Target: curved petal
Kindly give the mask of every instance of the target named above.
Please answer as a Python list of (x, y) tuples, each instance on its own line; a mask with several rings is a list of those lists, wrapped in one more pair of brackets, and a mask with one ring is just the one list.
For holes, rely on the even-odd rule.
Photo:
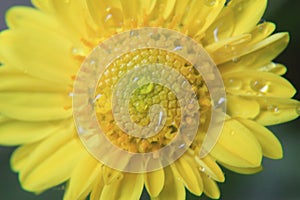
[(62, 128), (61, 123), (52, 122), (46, 122), (34, 123), (18, 121), (8, 121), (10, 122), (0, 123), (0, 144), (3, 145), (17, 145), (27, 143), (32, 143), (40, 140), (48, 136), (56, 131), (61, 128)]
[(65, 87), (54, 82), (52, 82), (33, 77), (29, 75), (21, 73), (13, 74), (7, 74), (1, 73), (1, 68), (0, 70), (0, 80), (1, 78), (0, 92), (6, 91), (13, 92), (25, 92), (23, 91), (30, 92), (65, 92), (67, 91), (67, 87)]
[(71, 76), (75, 74), (79, 66), (75, 61), (75, 60), (72, 56), (73, 43), (53, 32), (36, 28), (35, 30), (31, 29), (27, 30), (23, 29), (3, 31), (0, 35), (0, 56), (5, 65), (11, 66), (20, 69), (23, 73), (27, 73), (34, 76), (51, 81), (61, 84), (63, 87), (72, 83)]
[(82, 154), (83, 150), (80, 145), (79, 141), (73, 139), (69, 142), (56, 151), (50, 156), (46, 158), (39, 164), (31, 167), (30, 170), (22, 171), (21, 169), (20, 176), (20, 181), (22, 185), (26, 190), (39, 192), (59, 184), (69, 179), (76, 163), (78, 163), (78, 159)]
[(237, 121), (233, 119), (229, 119), (225, 121), (222, 132), (216, 144), (210, 153), (214, 157), (219, 161), (224, 163), (230, 165), (238, 167), (255, 167), (260, 166), (261, 161), (262, 157), (262, 153), (261, 146), (251, 132), (247, 128)]
[(104, 165), (102, 167), (102, 172), (103, 180), (105, 185), (109, 185), (115, 182), (116, 181), (121, 180), (123, 177), (123, 173), (120, 171), (118, 171), (114, 169), (108, 167)]
[[(220, 182), (224, 182), (225, 180), (224, 174), (219, 166), (213, 158), (210, 158), (212, 157), (208, 155), (203, 158), (195, 157), (195, 161), (200, 165), (200, 171), (209, 176), (215, 180)], [(204, 186), (205, 188), (205, 185)]]
[(261, 124), (266, 126), (278, 124), (293, 120), (297, 118), (300, 114), (300, 102), (296, 100), (283, 98), (252, 98), (255, 99), (260, 105), (260, 113), (254, 120)]
[(219, 163), (223, 166), (232, 171), (242, 174), (254, 174), (259, 172), (262, 171), (263, 167), (262, 169), (262, 166), (255, 167), (251, 168), (247, 168), (237, 167), (231, 166), (223, 163)]
[(221, 61), (219, 58), (218, 65), (221, 71), (231, 67), (237, 68), (235, 67), (243, 66), (251, 68), (257, 68), (264, 65), (268, 64), (272, 60), (278, 56), (286, 47), (289, 41), (289, 34), (284, 32), (282, 33), (278, 33), (271, 36), (259, 42), (254, 45), (247, 46), (246, 48), (240, 49), (242, 51), (235, 51), (238, 49), (232, 49), (227, 53), (227, 57), (224, 55)]
[(186, 13), (182, 21), (182, 22), (185, 26), (185, 29), (187, 29), (189, 34), (193, 36), (203, 34), (209, 26), (213, 23), (215, 19), (219, 14), (223, 8), (225, 4), (225, 0), (220, 0), (208, 1), (210, 0), (203, 1), (195, 0), (191, 0), (189, 5), (189, 9)]
[(65, 191), (64, 198), (66, 200), (77, 199), (81, 199), (86, 198), (86, 197), (92, 188), (92, 184), (95, 180), (97, 176), (101, 176), (100, 174), (101, 168), (101, 164), (87, 152), (86, 153), (83, 157), (79, 162), (79, 163), (74, 169), (71, 175), (66, 192)]
[(215, 21), (209, 28), (206, 33), (206, 36), (204, 40), (205, 45), (213, 43), (214, 41), (218, 41), (227, 38), (249, 32), (254, 29), (256, 25), (260, 20), (266, 8), (267, 0), (255, 0), (251, 1), (245, 0), (235, 0), (228, 3), (228, 4), (222, 11), (218, 17)]
[(204, 191), (205, 195), (213, 199), (219, 199), (220, 197), (220, 191), (217, 184), (216, 185), (215, 181), (210, 178), (206, 175), (205, 174), (201, 174), (202, 179), (204, 184)]
[(129, 199), (134, 200), (139, 200), (142, 193), (144, 182), (143, 175), (139, 174), (135, 174), (125, 173), (123, 179), (115, 181), (108, 185), (105, 185), (102, 192), (100, 200), (108, 200), (106, 199), (115, 200), (127, 200)]
[[(70, 140), (71, 140), (75, 133), (73, 133), (74, 125), (72, 120), (68, 121), (70, 122), (65, 122), (63, 127), (61, 127), (50, 136), (39, 142), (32, 144), (23, 146), (18, 148), (13, 154), (11, 161), (12, 168), (16, 171), (30, 171), (32, 168), (45, 160), (45, 158), (49, 157), (57, 150)], [(26, 154), (23, 153), (26, 152)]]
[(180, 200), (185, 199), (186, 195), (185, 190), (183, 183), (175, 179), (174, 173), (172, 171), (170, 167), (166, 167), (165, 169), (164, 167), (165, 177), (165, 182), (163, 190), (161, 192), (158, 197), (155, 197), (151, 199), (154, 200), (166, 200), (164, 199)]
[(248, 120), (241, 118), (236, 119), (239, 121), (250, 130), (257, 139), (258, 140), (262, 147), (263, 155), (269, 158), (275, 159), (279, 159), (283, 157), (283, 152), (282, 147), (280, 142), (277, 138), (273, 133), (263, 126), (251, 120)]
[[(232, 117), (240, 117), (253, 119), (254, 118), (260, 113), (260, 106), (258, 102), (252, 99), (249, 99), (242, 96), (236, 96), (228, 94), (227, 93), (226, 99), (227, 97), (227, 103), (226, 112)], [(239, 80), (230, 79), (228, 84), (227, 85), (227, 88), (231, 88), (228, 85), (231, 85), (232, 88), (236, 83), (234, 82)]]
[(186, 188), (194, 194), (198, 196), (200, 196), (203, 191), (203, 185), (198, 167), (195, 162), (193, 157), (187, 153), (185, 153), (176, 161), (175, 161), (173, 165), (171, 165), (174, 175), (178, 179), (183, 182)]
[(165, 180), (165, 176), (164, 171), (165, 170), (161, 169), (156, 171), (146, 173), (144, 176), (145, 182), (145, 186), (148, 192), (151, 197), (155, 197), (159, 195), (162, 190), (164, 186)]
[(284, 98), (288, 98), (293, 97), (296, 92), (295, 88), (285, 79), (275, 74), (271, 73), (264, 72), (246, 71), (242, 71), (240, 72), (228, 73), (223, 76), (225, 87), (227, 92), (233, 94), (237, 95), (252, 96), (278, 97)]
[(235, 64), (234, 62), (231, 62), (226, 65), (221, 65), (223, 66), (218, 69), (220, 70), (221, 74), (226, 75), (224, 74), (230, 73), (246, 71), (256, 71), (273, 73), (278, 75), (282, 75), (285, 74), (287, 70), (285, 66), (281, 64), (271, 62), (269, 63), (256, 66), (247, 66), (242, 64), (240, 65)]
[(41, 93), (11, 92), (0, 93), (0, 112), (9, 117), (20, 120), (29, 121), (40, 121), (57, 120), (64, 119), (68, 118), (72, 116), (71, 103), (71, 98), (65, 94), (55, 93)]

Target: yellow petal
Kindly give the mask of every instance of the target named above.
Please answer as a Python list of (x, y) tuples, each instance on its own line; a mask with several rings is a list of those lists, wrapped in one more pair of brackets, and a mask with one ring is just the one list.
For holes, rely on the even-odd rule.
[(262, 169), (262, 166), (260, 166), (252, 168), (244, 168), (231, 166), (223, 163), (219, 163), (223, 166), (232, 171), (242, 174), (254, 174), (259, 172), (262, 171), (263, 167)]
[(155, 171), (146, 173), (144, 176), (145, 182), (145, 186), (148, 192), (151, 197), (155, 197), (159, 195), (159, 194), (162, 190), (164, 186), (165, 180), (164, 174), (164, 170), (162, 169)]
[(208, 0), (202, 1), (196, 0), (192, 0), (190, 4), (190, 8), (188, 12), (186, 12), (186, 16), (184, 19), (183, 23), (186, 24), (189, 34), (193, 36), (194, 35), (199, 35), (204, 33), (208, 27), (212, 24), (223, 8), (225, 3), (225, 0)]
[(265, 23), (258, 24), (250, 33), (252, 37), (251, 38), (251, 42), (247, 44), (250, 45), (251, 45), (261, 41), (263, 39), (264, 39), (272, 33), (275, 29), (275, 24), (273, 23), (267, 22), (263, 22)]
[(220, 197), (220, 191), (217, 184), (216, 185), (215, 181), (210, 178), (206, 175), (205, 174), (201, 174), (202, 179), (203, 181), (204, 187), (204, 191), (205, 195), (213, 199), (219, 199)]
[(71, 175), (72, 171), (78, 160), (82, 154), (83, 150), (80, 146), (81, 144), (76, 140), (72, 140), (65, 144), (58, 150), (53, 152), (51, 156), (45, 158), (45, 160), (32, 168), (28, 171), (20, 171), (20, 181), (24, 189), (31, 191), (42, 191), (49, 188), (59, 184), (67, 180)]
[(102, 170), (99, 175), (100, 176), (97, 176), (93, 184), (94, 185), (91, 191), (90, 198), (92, 200), (99, 200), (104, 186), (104, 182), (102, 176)]
[(57, 123), (44, 122), (38, 123), (34, 123), (18, 121), (11, 121), (4, 123), (0, 123), (0, 144), (3, 145), (17, 145), (26, 143), (30, 143), (38, 141), (48, 136), (60, 128), (62, 128), (61, 124)]
[(223, 74), (224, 75), (228, 73), (238, 72), (245, 71), (257, 71), (275, 73), (273, 74), (281, 75), (285, 74), (287, 70), (285, 66), (281, 64), (271, 62), (269, 63), (257, 66), (235, 65), (237, 64), (233, 63), (231, 63), (231, 62), (226, 65), (222, 65), (222, 66), (223, 67), (219, 68), (222, 75)]
[(85, 0), (70, 1), (52, 0), (51, 2), (54, 13), (53, 13), (64, 26), (64, 29), (69, 29), (70, 32), (74, 35), (78, 35), (79, 38), (89, 38), (91, 31), (89, 26), (88, 26), (91, 20), (91, 18), (88, 11), (87, 5)]
[(77, 199), (86, 198), (87, 194), (90, 192), (89, 189), (91, 190), (92, 184), (95, 180), (97, 176), (101, 176), (100, 174), (101, 168), (101, 164), (87, 152), (86, 153), (83, 157), (79, 162), (79, 164), (75, 167), (73, 171), (66, 191), (64, 195), (64, 199), (66, 200)]
[[(158, 21), (156, 20), (167, 20), (169, 17), (173, 17), (172, 13), (173, 13), (175, 7), (176, 1), (177, 0), (154, 0), (151, 4), (152, 7), (154, 2), (155, 2), (155, 4), (148, 18), (151, 20)], [(163, 26), (163, 24), (159, 21), (160, 22), (156, 24), (159, 26)], [(142, 1), (144, 0), (140, 0)]]
[(7, 122), (14, 121), (12, 119), (5, 116), (1, 114), (0, 115), (0, 124), (2, 124)]
[(175, 161), (173, 165), (171, 165), (173, 171), (175, 176), (181, 181), (182, 181), (189, 191), (198, 196), (200, 196), (203, 191), (203, 185), (198, 167), (195, 162), (193, 157), (190, 154), (186, 153), (180, 157), (177, 161)]
[(72, 57), (73, 44), (65, 38), (62, 37), (50, 31), (40, 29), (36, 28), (35, 30), (28, 30), (22, 29), (5, 31), (0, 34), (0, 54), (2, 59), (5, 64), (19, 69), (23, 72), (44, 79), (62, 84), (63, 87), (71, 83), (71, 76), (75, 74), (79, 66)]
[(44, 80), (27, 75), (21, 73), (15, 74), (2, 74), (0, 69), (0, 78), (1, 80), (0, 91), (20, 92), (24, 91), (31, 92), (66, 92), (68, 88), (57, 84), (57, 83)]
[(123, 23), (122, 6), (119, 0), (102, 1), (94, 0), (87, 0), (86, 2), (88, 9), (90, 15), (94, 22), (98, 27), (99, 31), (101, 30), (101, 32), (97, 33), (100, 36), (109, 36), (113, 33), (115, 33), (118, 27)]
[(100, 200), (126, 200), (130, 199), (131, 200), (139, 200), (142, 193), (144, 182), (143, 175), (139, 174), (135, 174), (125, 173), (123, 179), (115, 181), (109, 185), (105, 185), (102, 192)]
[(228, 3), (228, 4), (222, 11), (218, 17), (212, 25), (211, 25), (206, 33), (206, 36), (204, 42), (205, 45), (213, 43), (214, 41), (218, 41), (227, 38), (241, 34), (249, 32), (254, 28), (261, 18), (263, 14), (266, 7), (267, 1), (265, 0), (255, 0), (251, 1), (245, 0), (235, 0)]
[(300, 114), (300, 102), (296, 100), (291, 99), (279, 98), (254, 98), (260, 105), (260, 113), (254, 120), (261, 124), (266, 126), (278, 124), (293, 120), (293, 119), (297, 118)]
[(102, 172), (104, 183), (107, 185), (109, 185), (116, 181), (117, 181), (123, 178), (123, 173), (114, 169), (110, 168), (106, 166), (102, 166)]
[[(260, 106), (256, 101), (252, 99), (248, 99), (244, 97), (240, 96), (235, 96), (228, 94), (227, 95), (227, 104), (226, 111), (230, 116), (235, 117), (251, 118), (252, 119), (256, 117), (259, 114), (260, 110)], [(232, 79), (230, 80), (229, 78), (229, 82), (228, 80), (226, 81), (225, 79), (225, 83), (228, 82), (227, 85), (226, 89), (234, 86), (239, 80)], [(238, 82), (237, 85), (239, 84)]]
[(20, 120), (29, 121), (43, 121), (63, 119), (67, 118), (72, 116), (71, 103), (71, 97), (69, 97), (65, 94), (55, 93), (36, 93), (14, 92), (6, 92), (4, 93), (0, 93), (0, 112), (9, 117)]
[(273, 73), (279, 75), (283, 75), (287, 72), (287, 68), (283, 65), (282, 64), (274, 63), (273, 62), (262, 66), (258, 68), (258, 71), (268, 72)]
[[(195, 161), (200, 165), (201, 171), (209, 176), (215, 180), (219, 182), (224, 182), (225, 180), (224, 174), (219, 166), (216, 162), (216, 161), (211, 158), (211, 156), (207, 155), (207, 156), (203, 158), (195, 157)], [(205, 185), (204, 186), (205, 188)]]
[(180, 200), (185, 199), (186, 196), (185, 191), (184, 185), (179, 181), (176, 179), (175, 178), (174, 174), (171, 169), (170, 167), (166, 167), (165, 169), (164, 167), (165, 177), (165, 182), (163, 190), (161, 192), (158, 197), (151, 198), (153, 199), (151, 200), (167, 200), (165, 199)]
[(294, 87), (285, 79), (277, 75), (272, 73), (263, 72), (247, 71), (243, 71), (245, 72), (240, 72), (228, 73), (223, 76), (225, 87), (227, 92), (235, 95), (254, 96), (279, 97), (286, 98), (293, 97), (296, 91)]
[(31, 144), (26, 144), (19, 147), (14, 151), (11, 157), (11, 161), (10, 161), (12, 169), (16, 172), (20, 171), (28, 162), (28, 158), (31, 154), (36, 148), (39, 144), (40, 143), (35, 143)]
[[(69, 120), (69, 122), (65, 122), (63, 127), (61, 127), (47, 138), (39, 142), (35, 143), (35, 148), (25, 146), (25, 149), (23, 150), (23, 147), (21, 147), (13, 154), (12, 159), (12, 166), (15, 170), (22, 171), (29, 171), (48, 157), (50, 157), (54, 152), (60, 148), (72, 138), (76, 133), (73, 133), (74, 125), (72, 120)], [(24, 160), (22, 159), (23, 151), (26, 151), (27, 152), (26, 159)], [(29, 151), (32, 150), (31, 152)]]
[(233, 51), (232, 54), (235, 57), (228, 57), (230, 58), (224, 60), (223, 58), (222, 62), (223, 62), (227, 60), (227, 62), (217, 66), (222, 70), (220, 71), (226, 71), (233, 67), (234, 68), (238, 68), (241, 66), (245, 66), (246, 68), (250, 68), (255, 69), (265, 65), (269, 63), (281, 53), (286, 47), (289, 41), (289, 34), (287, 33), (277, 33), (267, 38), (256, 44), (243, 49), (243, 51), (239, 52)]
[(225, 121), (222, 132), (216, 144), (210, 153), (214, 157), (219, 161), (223, 162), (223, 163), (238, 167), (256, 167), (260, 165), (262, 157), (262, 154), (260, 145), (256, 139), (250, 131), (245, 127), (237, 121), (233, 119), (230, 119)]
[(37, 8), (45, 12), (49, 12), (53, 11), (52, 4), (50, 1), (38, 0), (31, 0), (31, 3)]
[(251, 120), (247, 120), (239, 117), (238, 121), (239, 121), (250, 130), (257, 139), (261, 145), (262, 147), (263, 155), (269, 158), (275, 159), (279, 159), (282, 158), (283, 154), (281, 143), (273, 133), (263, 126)]

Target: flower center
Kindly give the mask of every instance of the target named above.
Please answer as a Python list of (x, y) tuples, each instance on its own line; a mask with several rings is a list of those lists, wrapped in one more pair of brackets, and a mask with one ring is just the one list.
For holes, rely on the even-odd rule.
[[(176, 54), (168, 52), (164, 50), (148, 48), (150, 49), (140, 49), (132, 51), (121, 56), (114, 60), (107, 68), (99, 80), (95, 95), (95, 109), (98, 122), (102, 130), (110, 141), (115, 145), (126, 151), (137, 153), (143, 153), (152, 152), (164, 147), (172, 141), (177, 134), (180, 126), (188, 128), (193, 125), (194, 121), (191, 117), (187, 116), (182, 122), (181, 117), (182, 111), (180, 105), (179, 100), (171, 89), (160, 84), (156, 83), (152, 83), (142, 84), (130, 94), (129, 102), (127, 104), (131, 122), (139, 126), (144, 127), (150, 124), (151, 120), (149, 116), (152, 107), (159, 104), (165, 112), (165, 120), (161, 129), (153, 136), (146, 138), (134, 136), (129, 134), (124, 130), (118, 126), (114, 115), (122, 114), (123, 107), (113, 108), (112, 101), (113, 95), (113, 91), (119, 80), (130, 71), (138, 67), (149, 66), (156, 64), (167, 66), (175, 70), (185, 78), (192, 87), (198, 101), (200, 108), (200, 119), (197, 136), (190, 148), (194, 148), (199, 145), (194, 144), (203, 140), (203, 135), (207, 128), (208, 122), (209, 124), (211, 103), (209, 92), (201, 76), (191, 63)], [(132, 129), (132, 123), (128, 123), (128, 120), (120, 116), (122, 127)], [(162, 72), (161, 77), (171, 82), (177, 81), (177, 77), (170, 76)], [(141, 82), (141, 77), (133, 77), (131, 81)], [(158, 122), (162, 123), (163, 115), (158, 115)], [(192, 106), (187, 108), (193, 110)]]

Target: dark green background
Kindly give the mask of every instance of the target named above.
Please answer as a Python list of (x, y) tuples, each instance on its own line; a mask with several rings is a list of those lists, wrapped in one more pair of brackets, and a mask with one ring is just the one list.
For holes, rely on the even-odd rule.
[[(300, 119), (291, 122), (276, 126), (271, 127), (274, 133), (278, 136), (282, 143), (284, 148), (284, 158), (278, 161), (263, 159), (264, 171), (258, 174), (252, 175), (241, 175), (225, 170), (226, 182), (219, 185), (222, 193), (221, 199), (228, 200), (270, 200), (283, 200), (281, 199), (293, 200), (300, 199), (300, 172), (299, 168), (300, 162), (300, 136), (299, 132), (300, 128)], [(300, 67), (299, 63), (300, 55), (300, 22), (299, 24), (300, 15), (299, 11), (300, 5), (300, 1), (292, 0), (269, 0), (268, 8), (264, 18), (268, 21), (274, 21), (277, 25), (277, 31), (289, 31), (291, 35), (291, 43), (284, 53), (275, 60), (288, 66), (288, 73), (284, 76), (291, 81), (298, 90), (300, 90)], [(36, 199), (47, 200), (57, 200), (62, 199), (63, 192), (63, 187), (58, 187), (51, 189), (40, 195), (36, 196), (21, 189), (18, 180), (17, 175), (12, 172), (9, 167), (9, 158), (12, 152), (13, 148), (4, 147), (0, 147), (0, 200), (32, 200)], [(0, 30), (5, 28), (4, 18), (5, 10), (13, 5), (30, 5), (30, 0), (0, 0)], [(193, 196), (188, 193), (188, 199), (199, 199)], [(297, 93), (295, 98), (300, 99), (299, 93)], [(203, 195), (200, 199), (207, 199)], [(142, 199), (147, 199), (144, 195)]]

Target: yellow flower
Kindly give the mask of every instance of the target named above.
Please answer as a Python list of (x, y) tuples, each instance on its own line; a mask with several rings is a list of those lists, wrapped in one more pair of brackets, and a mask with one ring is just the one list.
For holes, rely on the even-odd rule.
[[(276, 26), (269, 22), (259, 23), (267, 4), (267, 0), (232, 0), (227, 4), (222, 0), (113, 0), (109, 1), (99, 0), (31, 0), (35, 8), (23, 7), (15, 7), (9, 10), (6, 18), (9, 29), (0, 33), (0, 145), (21, 145), (14, 153), (11, 160), (13, 170), (19, 173), (20, 181), (24, 189), (38, 193), (65, 182), (67, 186), (64, 199), (85, 199), (90, 193), (90, 199), (140, 199), (144, 186), (152, 199), (185, 199), (185, 188), (199, 197), (203, 192), (211, 198), (220, 198), (220, 193), (216, 183), (225, 181), (220, 165), (238, 173), (251, 174), (260, 171), (262, 156), (274, 159), (282, 158), (282, 150), (280, 142), (265, 126), (286, 122), (299, 117), (299, 102), (291, 99), (295, 93), (295, 89), (288, 81), (281, 77), (286, 71), (285, 66), (271, 61), (284, 50), (289, 40), (288, 33), (272, 34)], [(226, 117), (220, 137), (212, 150), (203, 158), (199, 154), (205, 128), (201, 128), (194, 140), (183, 155), (173, 163), (156, 171), (140, 173), (124, 172), (110, 168), (92, 156), (84, 147), (78, 135), (73, 118), (72, 93), (77, 73), (92, 50), (116, 34), (142, 27), (156, 27), (172, 29), (188, 36), (202, 46), (217, 66), (224, 82), (226, 93)], [(116, 73), (122, 73), (121, 67), (136, 59), (132, 66), (142, 63), (143, 58), (146, 64), (165, 62), (182, 73), (196, 89), (201, 110), (199, 124), (205, 127), (211, 108), (209, 95), (201, 77), (194, 71), (191, 64), (177, 55), (162, 50), (144, 49), (131, 51), (121, 56), (108, 66), (106, 75), (99, 80), (94, 102), (98, 121), (104, 132), (113, 143), (129, 152), (149, 152), (154, 151), (168, 144), (174, 137), (172, 133), (177, 133), (177, 126), (180, 122), (177, 118), (181, 111), (177, 111), (178, 103), (175, 97), (157, 84), (147, 84), (134, 92), (129, 104), (131, 120), (141, 125), (149, 124), (149, 120), (145, 114), (149, 107), (157, 102), (164, 105), (171, 119), (158, 135), (146, 140), (129, 137), (120, 130), (110, 114), (113, 108), (107, 102), (112, 98), (107, 96), (115, 82)], [(97, 93), (105, 94), (98, 99)], [(192, 120), (186, 119), (187, 125)]]

